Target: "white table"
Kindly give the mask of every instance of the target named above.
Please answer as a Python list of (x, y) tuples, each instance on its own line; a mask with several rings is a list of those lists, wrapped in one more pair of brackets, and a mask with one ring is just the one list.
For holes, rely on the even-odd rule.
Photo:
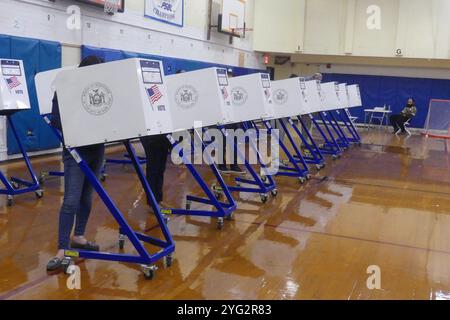
[[(364, 109), (364, 114), (365, 112), (364, 119), (364, 127), (368, 129), (371, 128), (372, 120), (376, 119), (380, 120), (380, 124), (379, 127), (380, 129), (385, 122), (387, 126), (388, 125), (389, 115), (392, 114), (392, 111), (383, 107), (376, 107), (372, 109)], [(367, 116), (370, 115), (370, 119), (368, 123), (367, 122)]]

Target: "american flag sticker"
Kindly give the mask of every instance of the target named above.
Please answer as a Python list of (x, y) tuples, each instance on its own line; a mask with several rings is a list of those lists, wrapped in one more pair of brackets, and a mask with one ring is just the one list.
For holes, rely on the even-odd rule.
[(227, 100), (229, 96), (226, 87), (224, 87), (220, 90), (222, 90), (222, 94), (224, 99)]
[(159, 101), (163, 96), (159, 89), (160, 88), (156, 85), (154, 85), (148, 89), (147, 88), (147, 92), (148, 94), (152, 105)]
[(6, 81), (9, 88), (11, 91), (14, 87), (15, 88), (21, 85), (21, 84), (16, 76), (12, 76), (14, 77), (7, 78)]

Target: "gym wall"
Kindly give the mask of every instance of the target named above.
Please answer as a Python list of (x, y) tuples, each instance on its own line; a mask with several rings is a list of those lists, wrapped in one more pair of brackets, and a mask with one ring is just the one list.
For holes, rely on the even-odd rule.
[[(105, 14), (102, 9), (66, 0), (56, 0), (52, 2), (45, 0), (2, 0), (2, 8), (0, 12), (0, 33), (2, 37), (1, 56), (24, 60), (27, 74), (32, 110), (17, 115), (17, 123), (27, 151), (39, 151), (52, 149), (59, 146), (38, 114), (34, 80), (34, 73), (64, 66), (78, 65), (83, 54), (89, 51), (106, 55), (108, 60), (134, 56), (158, 57), (164, 60), (168, 74), (175, 69), (192, 70), (219, 64), (222, 66), (233, 67), (235, 75), (245, 74), (263, 69), (262, 55), (253, 51), (251, 34), (245, 39), (237, 39), (230, 45), (228, 36), (213, 32), (210, 42), (206, 38), (208, 15), (208, 0), (185, 0), (185, 26), (181, 28), (158, 22), (144, 16), (144, 1), (126, 1), (125, 13), (110, 16)], [(6, 134), (6, 125), (4, 121), (0, 123), (0, 149), (4, 149), (0, 160), (9, 158), (6, 154), (10, 155), (18, 153), (18, 148), (10, 133)], [(65, 12), (70, 5), (78, 5), (81, 9), (81, 28), (72, 30), (66, 27), (66, 23), (71, 13)], [(246, 18), (249, 24), (253, 23), (253, 9), (255, 0), (247, 0)], [(5, 132), (1, 134), (2, 126)]]

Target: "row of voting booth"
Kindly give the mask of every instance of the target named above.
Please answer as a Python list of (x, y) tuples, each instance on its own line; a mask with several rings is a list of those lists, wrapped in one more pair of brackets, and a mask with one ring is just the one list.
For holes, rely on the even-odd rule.
[[(278, 194), (276, 176), (293, 178), (305, 183), (310, 177), (311, 165), (319, 171), (325, 164), (325, 154), (337, 159), (351, 144), (360, 144), (361, 140), (355, 127), (348, 116), (347, 109), (362, 106), (358, 85), (306, 81), (301, 77), (272, 82), (268, 74), (258, 73), (229, 79), (225, 68), (211, 68), (165, 76), (162, 61), (139, 59), (128, 59), (80, 68), (66, 68), (39, 73), (35, 78), (41, 116), (48, 122), (54, 92), (58, 96), (63, 132), (54, 131), (70, 152), (119, 225), (119, 253), (93, 252), (66, 250), (68, 265), (77, 257), (140, 264), (146, 279), (154, 278), (156, 261), (163, 259), (166, 266), (171, 266), (175, 245), (167, 225), (167, 215), (183, 215), (212, 217), (217, 219), (217, 227), (222, 230), (225, 220), (232, 219), (238, 205), (233, 196), (237, 193), (253, 193), (259, 195), (263, 203)], [(122, 142), (126, 148), (128, 161), (132, 164), (154, 211), (162, 235), (159, 239), (133, 230), (101, 183), (78, 153), (77, 148), (90, 145)], [(136, 154), (131, 141), (137, 138), (164, 134), (182, 159), (185, 166), (203, 192), (203, 196), (188, 195), (184, 208), (159, 208), (142, 169), (142, 160)], [(232, 186), (226, 183), (213, 160), (207, 162), (215, 181), (211, 185), (189, 160), (191, 150), (180, 148), (181, 142), (175, 138), (175, 134), (186, 131), (193, 135), (207, 135), (208, 128), (218, 128), (225, 137), (229, 134), (225, 127), (231, 124), (239, 124), (246, 129), (253, 129), (257, 134), (246, 142), (257, 154), (257, 165), (250, 164), (244, 153), (238, 151), (238, 158), (244, 163), (248, 173), (243, 177), (234, 177)], [(2, 114), (7, 115), (29, 107), (25, 85), (21, 95), (9, 87), (10, 77), (15, 76), (18, 82), (25, 84), (23, 67), (21, 61), (7, 60), (1, 88)], [(278, 139), (280, 150), (288, 159), (279, 164), (279, 170), (271, 172), (257, 149), (257, 142), (261, 137), (261, 128), (265, 128), (274, 139), (279, 132), (284, 132), (286, 138)], [(40, 190), (40, 185), (32, 169), (25, 151), (21, 149), (33, 179), (33, 183), (0, 176), (7, 189), (1, 193), (12, 194)], [(317, 143), (304, 120), (309, 119), (321, 138), (321, 143)], [(124, 243), (129, 240), (136, 254), (123, 253)], [(215, 140), (202, 139), (202, 151), (215, 144)], [(145, 248), (145, 242), (160, 249), (151, 253)], [(25, 185), (25, 189), (10, 185), (11, 181)], [(60, 171), (52, 174), (62, 176)]]

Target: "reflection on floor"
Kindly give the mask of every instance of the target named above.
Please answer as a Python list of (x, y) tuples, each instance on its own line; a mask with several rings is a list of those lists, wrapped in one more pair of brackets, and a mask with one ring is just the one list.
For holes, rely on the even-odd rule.
[[(160, 264), (154, 280), (146, 282), (137, 266), (113, 262), (87, 261), (80, 263), (82, 290), (67, 290), (65, 275), (47, 276), (45, 266), (56, 250), (58, 212), (62, 197), (62, 180), (58, 178), (46, 181), (44, 199), (36, 200), (33, 194), (17, 197), (13, 207), (7, 207), (2, 196), (0, 206), (0, 299), (281, 299), (450, 299), (450, 197), (449, 142), (414, 136), (401, 139), (380, 130), (363, 134), (363, 147), (353, 147), (338, 161), (327, 160), (327, 168), (315, 174), (308, 184), (301, 186), (296, 179), (277, 178), (279, 193), (278, 197), (261, 206), (258, 196), (236, 195), (239, 206), (234, 221), (226, 223), (222, 232), (215, 229), (215, 221), (205, 218), (173, 217), (169, 225), (177, 245), (173, 267), (165, 268)], [(145, 204), (143, 191), (131, 167), (110, 166), (105, 186), (134, 229), (151, 231), (155, 223)], [(89, 228), (89, 237), (111, 252), (117, 252), (117, 226), (97, 197)], [(182, 208), (186, 194), (198, 191), (184, 168), (169, 165), (166, 180), (166, 202)], [(373, 265), (381, 267), (381, 290), (369, 290), (366, 284), (368, 267)], [(36, 171), (59, 168), (60, 163), (58, 156), (32, 159)], [(9, 174), (22, 175), (24, 168), (20, 163), (7, 163), (0, 168)], [(112, 148), (109, 152), (119, 157), (124, 149)], [(124, 251), (132, 251), (128, 244)]]

